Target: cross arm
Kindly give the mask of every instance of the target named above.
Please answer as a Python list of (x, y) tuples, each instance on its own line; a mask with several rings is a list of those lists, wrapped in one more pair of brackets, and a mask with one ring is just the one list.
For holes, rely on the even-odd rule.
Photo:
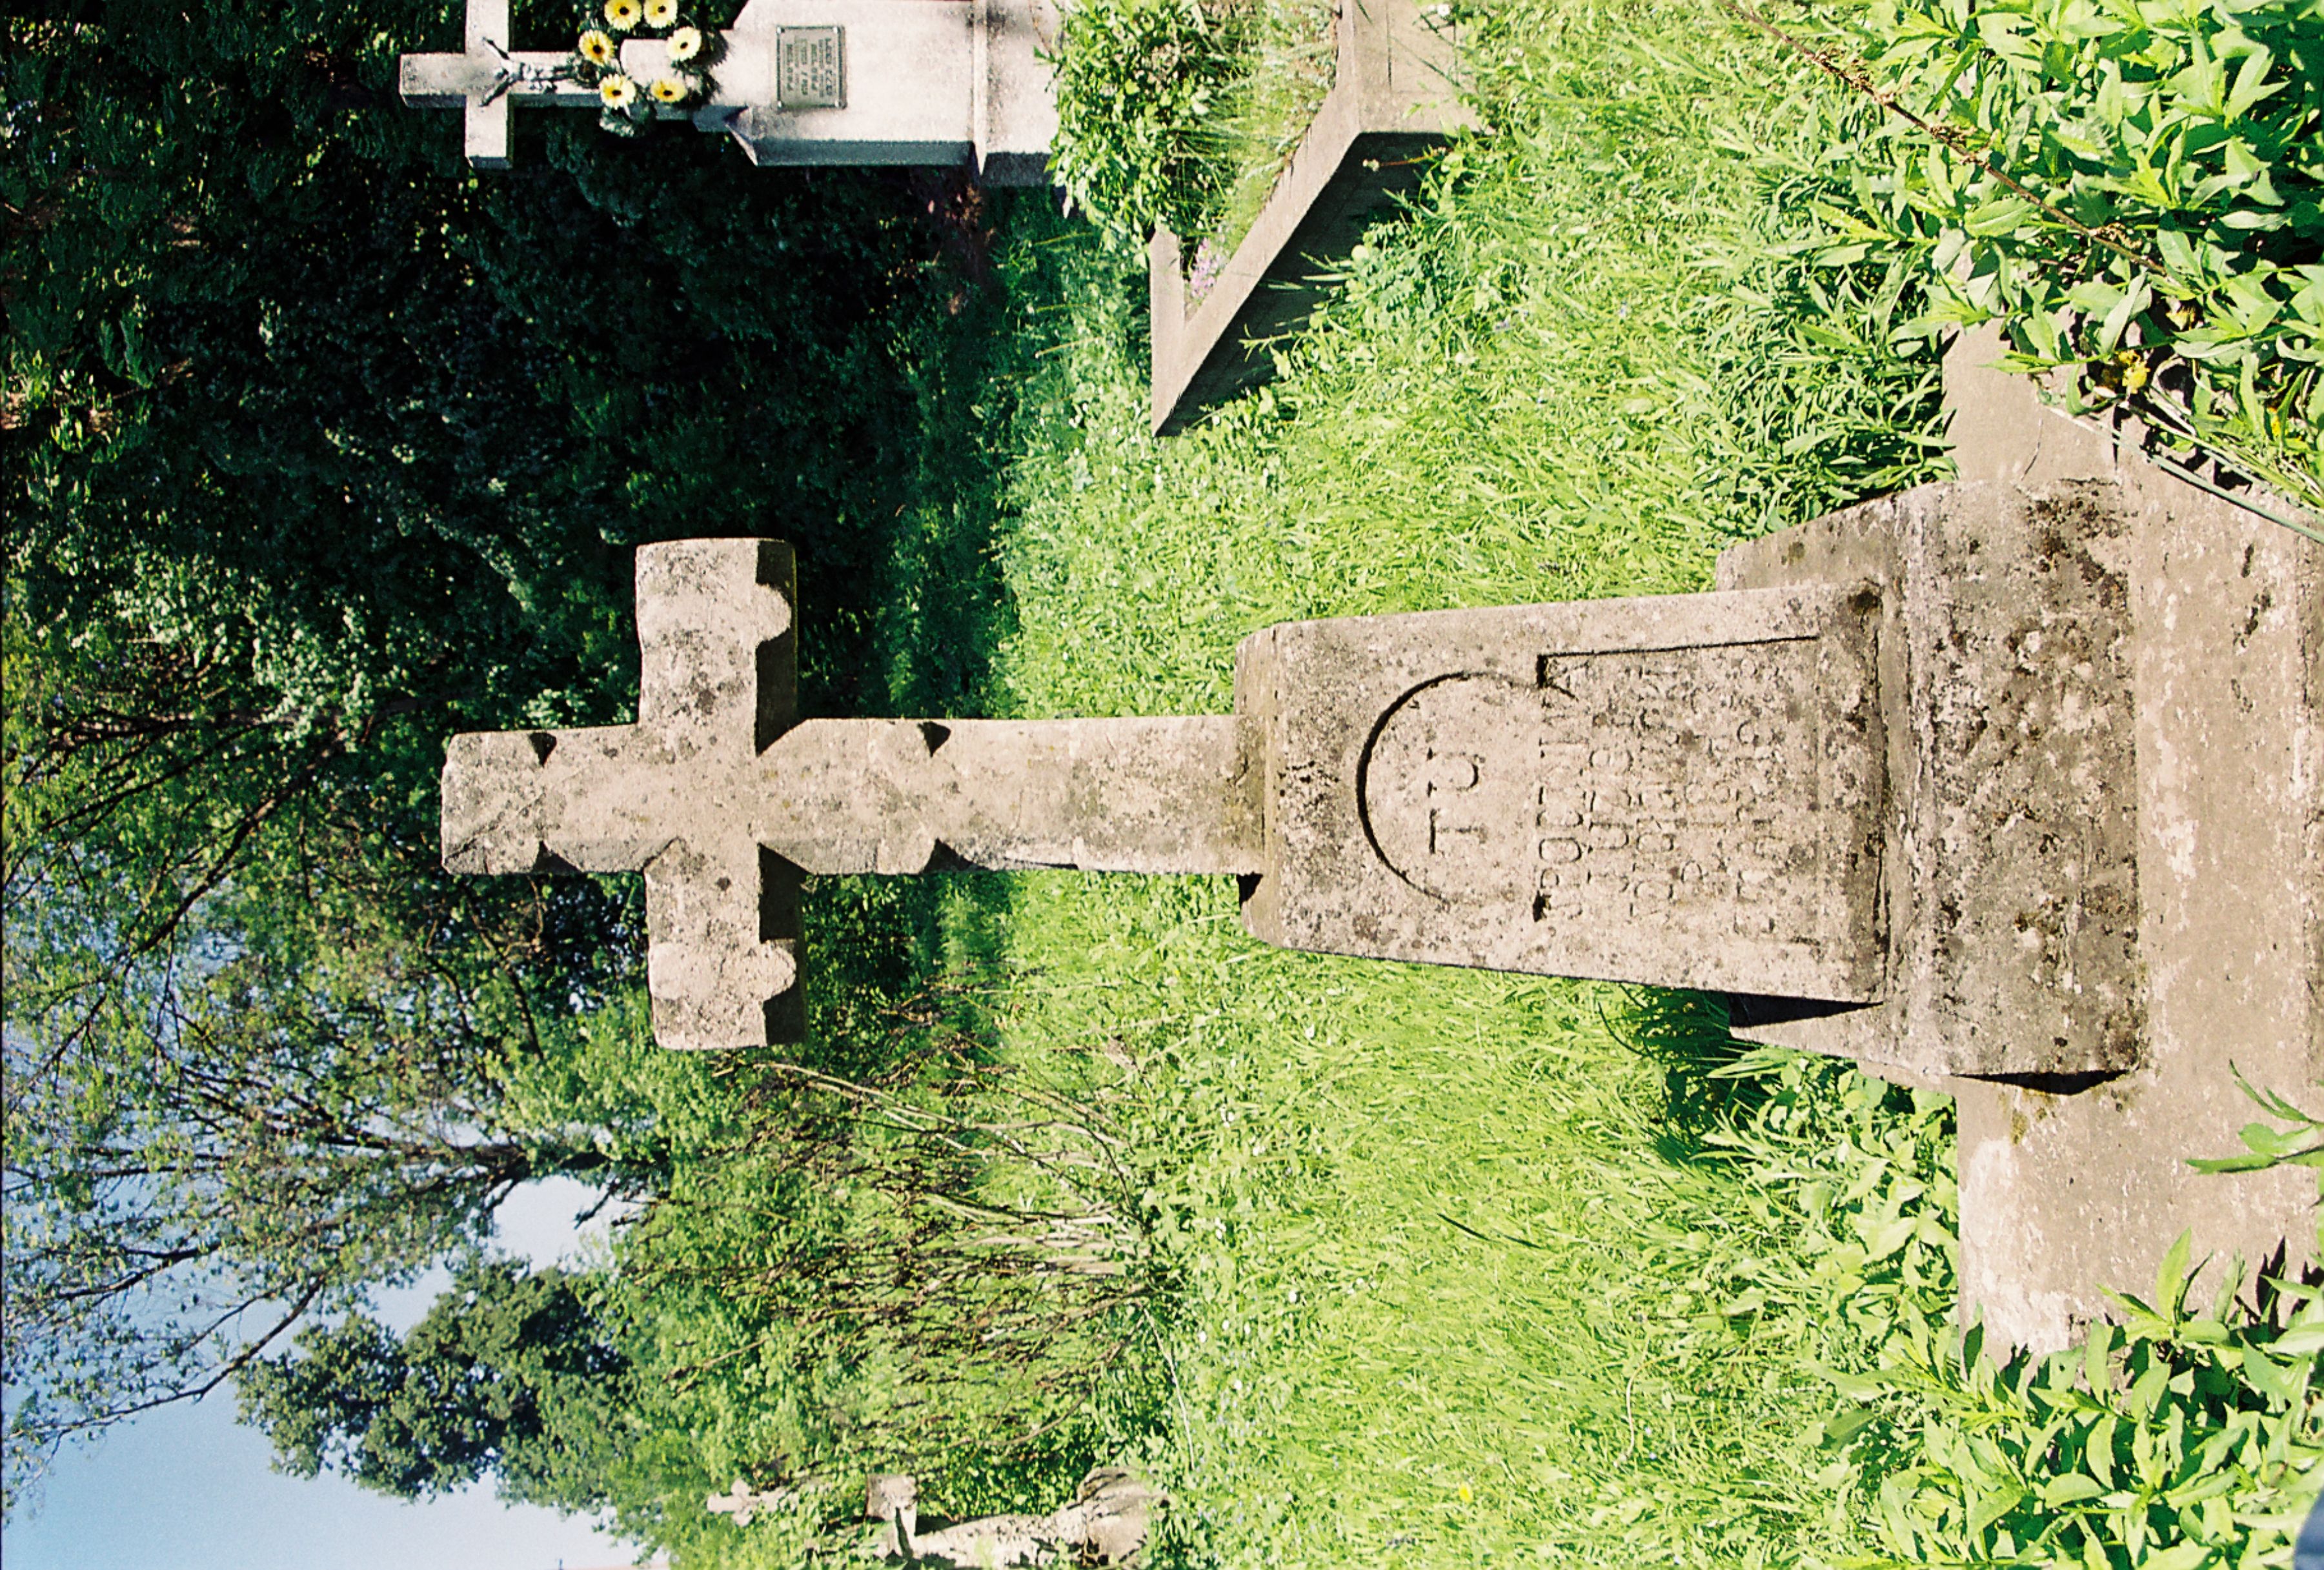
[(442, 782), (443, 860), (455, 873), (640, 872), (645, 876), (650, 990), (657, 1038), (673, 1048), (729, 1048), (797, 1039), (803, 1027), (797, 964), (798, 869), (761, 846), (752, 829), (759, 752), (796, 721), (792, 632), (793, 561), (788, 546), (749, 539), (671, 542), (640, 549), (636, 569), (641, 653), (640, 718), (636, 725), (462, 734), (449, 741)]

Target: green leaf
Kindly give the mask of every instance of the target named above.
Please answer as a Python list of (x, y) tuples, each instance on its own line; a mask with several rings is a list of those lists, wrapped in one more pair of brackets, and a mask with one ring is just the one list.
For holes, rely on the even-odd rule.
[(2185, 233), (2174, 227), (2164, 226), (2155, 231), (2154, 239), (2166, 268), (2180, 280), (2191, 281), (2199, 277), (2203, 271), (2192, 243)]
[(2264, 1156), (2246, 1155), (2223, 1158), (2190, 1158), (2187, 1164), (2200, 1171), (2218, 1174), (2255, 1171), (2266, 1169), (2277, 1164), (2274, 1158)]
[(2134, 1381), (2125, 1402), (2128, 1415), (2143, 1423), (2152, 1417), (2166, 1389), (2171, 1372), (2168, 1363), (2159, 1361)]
[(2158, 1315), (2175, 1320), (2185, 1292), (2189, 1275), (2189, 1261), (2191, 1245), (2191, 1231), (2182, 1231), (2167, 1250), (2158, 1270), (2153, 1298)]
[(1878, 1225), (1866, 1238), (1868, 1258), (1872, 1261), (1884, 1260), (1902, 1248), (1913, 1236), (1918, 1226), (1918, 1217), (1908, 1215), (1895, 1218)]
[(1962, 218), (1962, 226), (1972, 236), (1989, 237), (2013, 235), (2034, 221), (2038, 210), (2030, 202), (2014, 194), (1983, 201), (1972, 208)]
[(2070, 1473), (2053, 1478), (2042, 1490), (2043, 1503), (2051, 1510), (2099, 1496), (2106, 1490), (2098, 1482), (2082, 1473)]
[(1969, 1530), (1973, 1534), (1978, 1533), (2015, 1510), (2025, 1497), (2024, 1491), (2010, 1483), (1988, 1491), (1980, 1489), (1971, 1492), (1969, 1517)]
[(2110, 1389), (2111, 1378), (2109, 1361), (2117, 1330), (2111, 1322), (2101, 1319), (2092, 1323), (2088, 1331), (2084, 1349), (2084, 1379), (2093, 1395), (2102, 1396)]
[(2104, 1488), (2111, 1490), (2115, 1485), (2114, 1468), (2114, 1446), (2120, 1420), (2109, 1412), (2094, 1424), (2084, 1445), (2084, 1463)]
[(2225, 104), (2225, 117), (2231, 121), (2243, 119), (2261, 99), (2284, 90), (2292, 85), (2289, 81), (2270, 83), (2265, 80), (2273, 62), (2271, 52), (2264, 47), (2256, 47), (2245, 59)]
[(2132, 319), (2151, 303), (2152, 295), (2142, 278), (2109, 311), (2100, 328), (2096, 349), (2101, 355), (2111, 354), (2119, 346), (2124, 333)]
[(1869, 1402), (1886, 1393), (1889, 1386), (1879, 1379), (1847, 1373), (1835, 1370), (1819, 1368), (1815, 1371), (1840, 1394), (1850, 1399), (1861, 1402)]
[(1846, 1409), (1823, 1421), (1821, 1427), (1821, 1445), (1824, 1449), (1842, 1448), (1878, 1419), (1879, 1413), (1872, 1408), (1858, 1407)]
[(2310, 1370), (2307, 1358), (2296, 1355), (2290, 1361), (2280, 1361), (2270, 1353), (2273, 1349), (2254, 1349), (2246, 1356), (2241, 1372), (2247, 1386), (2272, 1401), (2289, 1404), (2302, 1393)]

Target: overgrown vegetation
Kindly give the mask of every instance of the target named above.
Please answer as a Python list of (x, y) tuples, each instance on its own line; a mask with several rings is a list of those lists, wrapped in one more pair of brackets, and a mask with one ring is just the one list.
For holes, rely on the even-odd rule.
[(1240, 244), (1268, 201), (1336, 78), (1340, 0), (1245, 0), (1251, 14), (1245, 51), (1247, 63), (1212, 127), (1216, 161), (1224, 171), (1224, 190), (1203, 226), (1182, 232), (1182, 251), (1198, 297), (1204, 286), (1205, 252), (1213, 275)]
[[(2116, 1335), (2107, 1385), (2066, 1394), (2087, 1363), (1990, 1365), (1950, 1341), (1953, 1225), (1946, 1109), (1831, 1065), (1734, 1051), (1702, 1005), (1652, 1000), (1637, 1011), (1591, 991), (1250, 953), (1223, 891), (1027, 889), (1008, 928), (1051, 1038), (1131, 1042), (1185, 1161), (1156, 1224), (1184, 1273), (1157, 1332), (1173, 1399), (1158, 1455), (1181, 1501), (1180, 1551), (1228, 1563), (1577, 1563), (2274, 1562), (2316, 1479), (2310, 1288), (2284, 1279), (2220, 1308), (2221, 1358), (2170, 1279)], [(1019, 516), (1005, 555), (1020, 626), (998, 664), (1004, 692), (1028, 713), (1216, 709), (1227, 700), (1228, 649), (1241, 633), (1284, 617), (1700, 586), (1720, 544), (1943, 473), (1932, 424), (1939, 303), (1925, 250), (1848, 245), (1830, 230), (1895, 150), (1881, 106), (1760, 37), (1684, 6), (1502, 6), (1466, 17), (1492, 135), (1445, 158), (1418, 214), (1354, 256), (1342, 291), (1268, 390), (1168, 445), (1144, 438), (1135, 319), (1102, 268), (1072, 278), (1047, 396), (1016, 472)]]
[(1121, 251), (1135, 254), (1156, 226), (1195, 234), (1218, 199), (1223, 181), (1208, 153), (1206, 126), (1241, 71), (1239, 12), (1219, 7), (1215, 14), (1191, 0), (1098, 0), (1066, 10), (1059, 37), (1056, 83), (1059, 121), (1052, 167), (1071, 198)]
[[(246, 1406), (294, 1469), (331, 1465), (401, 1494), (489, 1475), (510, 1495), (594, 1510), (687, 1565), (788, 1565), (830, 1553), (867, 1469), (916, 1470), (932, 1509), (1050, 1508), (1093, 1459), (1139, 1459), (1176, 1498), (1162, 1554), (1184, 1564), (2272, 1564), (2317, 1476), (2316, 1294), (2276, 1271), (2238, 1300), (2190, 1307), (2171, 1274), (2091, 1353), (1997, 1370), (1946, 1331), (1954, 1276), (1950, 1109), (1831, 1063), (1738, 1049), (1712, 1001), (1280, 953), (1242, 937), (1223, 882), (1061, 877), (819, 881), (807, 898), (810, 1041), (787, 1057), (666, 1055), (646, 1032), (633, 899), (623, 881), (446, 880), (433, 871), (435, 750), (450, 729), (623, 719), (633, 686), (625, 557), (641, 539), (755, 531), (799, 544), (810, 711), (1058, 714), (1222, 710), (1236, 638), (1286, 617), (1701, 588), (1721, 545), (1946, 473), (1936, 410), (1934, 231), (1836, 235), (1898, 164), (1881, 108), (1749, 28), (1678, 0), (1523, 0), (1465, 17), (1492, 134), (1453, 149), (1407, 219), (1377, 231), (1270, 387), (1167, 444), (1146, 434), (1140, 281), (1088, 225), (940, 183), (752, 172), (685, 130), (615, 143), (577, 116), (525, 115), (517, 171), (477, 181), (453, 162), (453, 127), (389, 100), (393, 49), (457, 33), (449, 14), (302, 11), (277, 23), (98, 7), (11, 54), (8, 623), (8, 1346), (13, 1440), (33, 1444), (241, 1366)], [(643, 1205), (587, 1269), (528, 1274), (472, 1253), (509, 1184), (571, 1172)], [(313, 1306), (304, 1334), (150, 1342), (151, 1299), (88, 1293), (151, 1249), (180, 1309), (218, 1288)], [(366, 1291), (453, 1257), (456, 1289), (400, 1338), (363, 1317)], [(1160, 130), (1107, 177), (1158, 201), (1189, 143)], [(738, 1476), (795, 1501), (741, 1528), (702, 1506)], [(193, 109), (171, 96), (188, 59), (216, 86)], [(1157, 94), (1212, 70), (1198, 35)]]
[(2207, 4), (2059, 4), (2052, 0), (1891, 0), (1873, 8), (1854, 32), (1866, 53), (1863, 87), (1900, 108), (1859, 151), (1832, 258), (1899, 254), (1929, 282), (1931, 328), (2002, 320), (2014, 351), (2007, 364), (2030, 373), (2066, 367), (2075, 408), (2126, 407), (2145, 419), (2182, 457), (2207, 449), (2313, 512), (2324, 507), (2324, 9), (2310, 0), (2212, 0)]
[[(450, 880), (437, 865), (435, 777), (451, 729), (622, 718), (634, 699), (629, 548), (655, 538), (779, 530), (799, 543), (816, 627), (802, 671), (811, 704), (876, 713), (898, 692), (947, 706), (973, 678), (975, 639), (949, 637), (991, 610), (991, 574), (898, 539), (916, 463), (922, 435), (967, 413), (920, 416), (951, 367), (941, 332), (903, 356), (914, 324), (947, 321), (960, 276), (937, 262), (940, 232), (905, 216), (950, 193), (804, 175), (740, 180), (710, 138), (657, 135), (624, 158), (590, 126), (524, 116), (518, 170), (485, 182), (458, 165), (455, 122), (404, 111), (392, 92), (398, 43), (459, 33), (434, 5), (185, 14), (124, 1), (11, 22), (5, 60), (8, 533), (6, 607), (7, 1361), (11, 1496), (60, 1438), (219, 1384), (314, 1315), (335, 1316), (485, 1234), (494, 1205), (518, 1184), (561, 1173), (632, 1198), (656, 1194), (742, 1115), (709, 1065), (633, 1060), (613, 1033), (640, 984), (635, 891), (616, 882)], [(908, 989), (931, 926), (927, 904), (876, 897), (838, 912), (862, 985)], [(954, 648), (890, 688), (881, 629), (906, 623)]]
[(1212, 272), (1249, 229), (1333, 82), (1339, 8), (1333, 0), (1084, 0), (1065, 9), (1056, 57), (1059, 126), (1052, 167), (1074, 201), (1115, 247), (1139, 254), (1150, 232), (1162, 226), (1177, 235), (1200, 293), (1206, 251)]

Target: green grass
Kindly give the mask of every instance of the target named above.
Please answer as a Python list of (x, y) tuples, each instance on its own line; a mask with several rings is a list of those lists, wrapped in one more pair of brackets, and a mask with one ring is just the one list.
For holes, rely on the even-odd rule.
[[(1941, 1314), (1950, 1290), (1941, 1113), (1838, 1067), (1797, 1068), (1784, 1182), (1701, 1152), (1666, 1111), (1663, 1067), (1608, 1029), (1632, 1006), (1607, 987), (1281, 954), (1243, 936), (1224, 880), (1018, 879), (999, 937), (1010, 984), (1010, 1050), (1121, 1059), (1163, 1298), (1146, 1313), (1140, 1345), (1161, 1363), (1159, 1410), (1126, 1403), (1108, 1418), (1125, 1445), (1140, 1437), (1179, 1500), (1177, 1550), (1235, 1563), (1770, 1563), (1850, 1538), (1838, 1480), (1810, 1436), (1832, 1398), (1803, 1363), (1861, 1355), (1853, 1310)], [(1865, 495), (1939, 476), (1932, 365), (1888, 353), (1880, 326), (1898, 307), (1895, 283), (1792, 260), (1819, 155), (1796, 106), (1824, 89), (1689, 7), (1651, 4), (1517, 7), (1475, 23), (1497, 134), (1454, 152), (1410, 222), (1374, 235), (1330, 311), (1268, 390), (1168, 443), (1148, 437), (1137, 285), (1076, 231), (1022, 217), (1002, 253), (1030, 356), (1006, 452), (1010, 514), (997, 546), (1015, 617), (993, 660), (991, 708), (1030, 715), (1224, 711), (1236, 639), (1284, 618), (1700, 589), (1719, 548)], [(1837, 1190), (1891, 1142), (1895, 1159), (1836, 1214), (1891, 1202), (1929, 1221), (1866, 1279), (1861, 1238), (1809, 1224), (1798, 1193), (1817, 1171)]]
[[(1057, 1139), (1104, 1156), (1078, 1200), (1047, 1169), (989, 1168), (988, 1197), (1103, 1205), (1134, 1223), (1127, 1300), (1074, 1330), (1104, 1367), (887, 1349), (895, 1366), (817, 1364), (836, 1403), (837, 1511), (871, 1452), (920, 1471), (929, 1510), (1047, 1509), (1090, 1459), (1141, 1458), (1175, 1496), (1159, 1563), (1342, 1565), (2000, 1564), (2066, 1519), (2050, 1506), (2052, 1413), (2074, 1400), (2075, 1369), (1968, 1373), (1948, 1333), (1955, 1252), (1950, 1107), (1829, 1062), (1738, 1051), (1708, 999), (1285, 953), (1244, 936), (1228, 881), (1047, 876), (961, 879), (939, 898), (875, 881), (823, 889), (809, 909), (820, 953), (892, 926), (912, 959), (987, 986), (990, 1061), (1076, 1101)], [(895, 709), (1027, 715), (1225, 712), (1236, 641), (1286, 618), (1702, 589), (1720, 549), (1861, 498), (1945, 476), (1933, 354), (1896, 329), (1923, 305), (1904, 270), (1832, 264), (1812, 207), (1839, 194), (1865, 137), (1865, 110), (1802, 68), (1681, 0), (1527, 0), (1466, 19), (1492, 134), (1455, 147), (1406, 220), (1377, 230), (1270, 386), (1167, 443), (1147, 434), (1142, 281), (1090, 230), (1030, 201), (1008, 210), (992, 252), (1000, 282), (915, 362), (931, 452), (901, 522), (883, 642)], [(2319, 1451), (2314, 1405), (2269, 1407), (2216, 1362), (2106, 1431), (2147, 1457), (2244, 1427), (2245, 1507), (2274, 1511)], [(787, 1432), (771, 1371), (722, 1362), (660, 1428), (688, 1521), (701, 1484), (826, 1440)], [(750, 1281), (778, 1265), (751, 1168), (704, 1177), (698, 1214), (735, 1230), (704, 1245), (702, 1277)], [(665, 1316), (700, 1368), (767, 1338), (766, 1318), (726, 1313), (749, 1285)], [(853, 986), (821, 981), (825, 1051), (853, 1053), (879, 1029)], [(692, 1559), (773, 1565), (796, 1539), (700, 1523)], [(2153, 1398), (2183, 1326), (2172, 1319), (2118, 1361)], [(2313, 1356), (2266, 1376), (2307, 1390)]]
[(1228, 171), (1214, 222), (1204, 233), (1182, 237), (1182, 258), (1192, 268), (1204, 242), (1222, 263), (1250, 230), (1333, 86), (1336, 72), (1338, 9), (1332, 0), (1242, 0), (1247, 38), (1242, 53), (1247, 70), (1230, 93), (1225, 109), (1205, 129), (1213, 157)]
[(1019, 623), (998, 657), (1003, 698), (1030, 712), (1112, 712), (1167, 703), (1224, 706), (1234, 640), (1284, 617), (1701, 588), (1720, 545), (1939, 474), (1933, 360), (1898, 362), (1870, 342), (1837, 353), (1802, 336), (1876, 332), (1894, 302), (1821, 308), (1802, 292), (1873, 287), (1847, 271), (1815, 276), (1775, 254), (1805, 228), (1818, 148), (1785, 122), (1819, 86), (1720, 32), (1700, 40), (1683, 61), (1632, 42), (1672, 30), (1683, 6), (1573, 10), (1558, 25), (1591, 37), (1548, 38), (1552, 13), (1480, 30), (1504, 51), (1495, 80), (1520, 97), (1496, 110), (1503, 133), (1468, 143), (1446, 161), (1425, 212), (1357, 255), (1324, 328), (1298, 347), (1289, 374), (1186, 436), (1157, 445), (1144, 434), (1145, 375), (1132, 288), (1066, 232), (1047, 239), (1040, 289), (1055, 300), (1025, 328), (1049, 342), (1013, 460), (1015, 520), (1001, 557)]
[[(1831, 1464), (1812, 1441), (1833, 1399), (1811, 1363), (1858, 1364), (1869, 1334), (1846, 1314), (1895, 1298), (1909, 1315), (1941, 1315), (1951, 1280), (1941, 1105), (1912, 1103), (1838, 1066), (1803, 1066), (1780, 1162), (1748, 1169), (1688, 1147), (1660, 1116), (1659, 1074), (1606, 1029), (1630, 1007), (1612, 988), (1326, 959), (1259, 949), (1236, 930), (1231, 891), (1210, 885), (1050, 879), (1026, 887), (1012, 915), (1016, 952), (1047, 961), (1015, 1032), (1027, 1044), (1110, 1043), (1133, 1061), (1141, 1112), (1128, 1131), (1157, 1161), (1148, 1215), (1171, 1293), (1148, 1325), (1168, 1391), (1150, 1455), (1179, 1501), (1175, 1546), (1191, 1558), (1237, 1564), (1742, 1563), (1852, 1539)], [(1901, 1210), (1918, 1230), (1870, 1271), (1849, 1219)], [(1870, 1179), (1824, 1230), (1809, 1226), (1799, 1193), (1818, 1178), (1832, 1192)]]

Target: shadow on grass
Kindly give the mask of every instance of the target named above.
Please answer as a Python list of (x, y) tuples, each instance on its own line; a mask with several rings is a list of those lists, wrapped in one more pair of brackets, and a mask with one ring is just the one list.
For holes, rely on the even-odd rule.
[[(1012, 1274), (1010, 1256), (985, 1245), (1025, 1174), (1003, 1173), (991, 1087), (1006, 1080), (989, 983), (1006, 972), (1012, 879), (973, 870), (934, 876), (811, 877), (804, 892), (808, 1039), (772, 1054), (763, 1077), (747, 1085), (756, 1168), (738, 1168), (737, 1189), (778, 1172), (840, 1199), (840, 1206), (783, 1240), (721, 1255), (717, 1290), (745, 1320), (800, 1324), (802, 1356), (843, 1371), (853, 1407), (822, 1441), (843, 1469), (911, 1470), (927, 1499), (964, 1515), (1066, 1498), (1100, 1444), (1084, 1388), (1111, 1376), (1110, 1362), (1085, 1350), (1107, 1277), (1047, 1282), (1039, 1256)], [(1016, 621), (998, 558), (1017, 409), (1038, 347), (1019, 324), (1050, 300), (1051, 272), (998, 272), (982, 250), (1056, 226), (1042, 200), (923, 181), (909, 188), (928, 201), (954, 257), (914, 291), (890, 351), (904, 394), (888, 411), (879, 499), (855, 557), (836, 564), (834, 601), (847, 607), (822, 627), (832, 679), (808, 696), (808, 713), (919, 717), (991, 715), (993, 659)], [(809, 603), (806, 635), (819, 632)]]
[[(1017, 624), (995, 547), (1003, 526), (1011, 427), (1038, 347), (1019, 328), (1022, 317), (1051, 304), (1057, 280), (1049, 267), (996, 271), (989, 254), (1000, 243), (1022, 250), (1060, 226), (1038, 194), (976, 191), (956, 182), (916, 186), (954, 258), (899, 326), (893, 354), (910, 408), (897, 411), (881, 512), (875, 577), (866, 621), (834, 631), (861, 664), (848, 685), (858, 712), (915, 717), (978, 716), (992, 712), (991, 670), (996, 651)], [(905, 1045), (887, 1017), (943, 977), (988, 977), (1001, 964), (1011, 882), (997, 873), (961, 873), (935, 877), (834, 877), (810, 880), (806, 897), (809, 961), (810, 1059), (835, 1073), (875, 1073)]]
[(1664, 1082), (1663, 1131), (1655, 1143), (1665, 1159), (1685, 1162), (1701, 1156), (1708, 1133), (1763, 1104), (1768, 1093), (1762, 1082), (1749, 1076), (1722, 1075), (1758, 1047), (1732, 1034), (1729, 999), (1724, 994), (1660, 989), (1628, 989), (1624, 1007), (1607, 1020), (1616, 1039), (1661, 1070)]

